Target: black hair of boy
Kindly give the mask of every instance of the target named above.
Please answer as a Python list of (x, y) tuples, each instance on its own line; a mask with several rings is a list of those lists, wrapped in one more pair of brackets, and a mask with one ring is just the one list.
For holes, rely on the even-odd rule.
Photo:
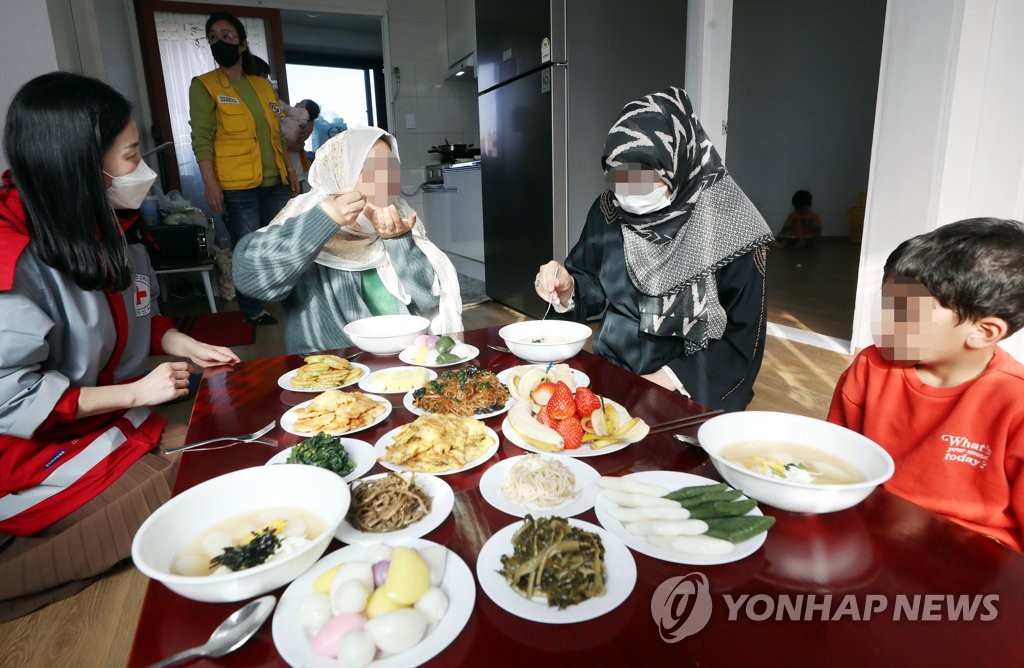
[(884, 279), (897, 276), (918, 280), (943, 307), (953, 310), (960, 322), (998, 316), (1009, 324), (1006, 337), (1021, 329), (1024, 322), (1024, 223), (1013, 220), (990, 218), (974, 218), (949, 224), (903, 242), (890, 254), (884, 266)]
[(301, 101), (308, 114), (308, 120), (312, 121), (319, 117), (321, 109), (319, 105), (314, 101), (309, 99), (306, 99)]
[(812, 194), (806, 190), (797, 190), (792, 197), (792, 206), (796, 209), (802, 209), (806, 207), (810, 207), (812, 203)]

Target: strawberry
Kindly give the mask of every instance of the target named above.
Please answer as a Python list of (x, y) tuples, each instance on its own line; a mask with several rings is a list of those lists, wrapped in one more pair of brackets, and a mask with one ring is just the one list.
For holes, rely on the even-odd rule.
[(549, 416), (557, 420), (562, 420), (576, 416), (576, 407), (572, 392), (568, 386), (563, 381), (558, 381), (546, 405)]
[(575, 417), (570, 417), (558, 421), (554, 428), (563, 438), (565, 449), (571, 450), (579, 448), (582, 444), (582, 440), (584, 435), (584, 430), (580, 420)]
[(577, 413), (581, 418), (589, 416), (596, 410), (600, 409), (602, 404), (599, 396), (586, 387), (581, 387), (576, 390), (575, 397), (575, 401)]
[(555, 388), (555, 383), (548, 381), (544, 381), (537, 385), (530, 394), (531, 399), (538, 405), (542, 406), (546, 406)]
[(535, 417), (537, 421), (546, 426), (551, 428), (555, 428), (557, 421), (552, 418), (549, 414), (546, 406), (541, 408)]

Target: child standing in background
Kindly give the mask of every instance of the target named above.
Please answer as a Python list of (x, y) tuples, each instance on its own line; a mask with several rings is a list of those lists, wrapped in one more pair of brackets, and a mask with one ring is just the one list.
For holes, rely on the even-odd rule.
[(1024, 326), (1024, 222), (979, 217), (950, 224), (904, 242), (894, 250), (885, 263), (882, 290), (882, 321), (878, 344), (862, 351), (840, 378), (827, 419), (863, 434), (885, 448), (895, 460), (896, 473), (884, 486), (892, 492), (967, 527), (989, 535), (1019, 551), (1024, 547), (1024, 366), (996, 344)]
[(818, 215), (811, 209), (812, 198), (811, 192), (804, 190), (798, 190), (791, 199), (794, 210), (787, 218), (774, 244), (775, 248), (790, 246), (801, 248), (812, 244), (821, 234), (821, 221)]

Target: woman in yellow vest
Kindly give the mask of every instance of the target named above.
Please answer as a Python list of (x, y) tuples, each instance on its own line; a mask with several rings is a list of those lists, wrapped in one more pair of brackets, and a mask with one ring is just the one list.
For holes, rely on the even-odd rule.
[[(206, 34), (217, 69), (192, 79), (189, 92), (193, 150), (200, 168), (207, 201), (215, 213), (227, 213), (225, 223), (234, 245), (246, 235), (268, 224), (292, 196), (299, 193), (299, 183), (291, 168), (286, 165), (279, 121), (283, 114), (277, 95), (266, 78), (250, 75), (253, 70), (245, 65), (251, 62), (244, 25), (236, 16), (217, 11), (206, 21)], [(259, 325), (276, 323), (276, 319), (264, 310), (262, 302), (238, 292), (239, 308), (247, 320)]]

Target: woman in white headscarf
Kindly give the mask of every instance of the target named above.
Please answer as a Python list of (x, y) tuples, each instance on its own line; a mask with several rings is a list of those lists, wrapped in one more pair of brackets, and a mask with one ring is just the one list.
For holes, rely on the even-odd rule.
[(291, 354), (345, 347), (352, 344), (342, 329), (348, 322), (376, 315), (413, 313), (431, 319), (431, 332), (437, 334), (461, 331), (461, 303), (456, 273), (449, 259), (427, 237), (413, 210), (400, 197), (400, 164), (396, 138), (377, 127), (353, 128), (329, 140), (319, 150), (307, 178), (312, 191), (291, 200), (269, 226), (244, 237), (235, 248), (233, 270), (235, 285), (245, 293), (264, 300), (283, 302), (286, 320), (286, 348)]

